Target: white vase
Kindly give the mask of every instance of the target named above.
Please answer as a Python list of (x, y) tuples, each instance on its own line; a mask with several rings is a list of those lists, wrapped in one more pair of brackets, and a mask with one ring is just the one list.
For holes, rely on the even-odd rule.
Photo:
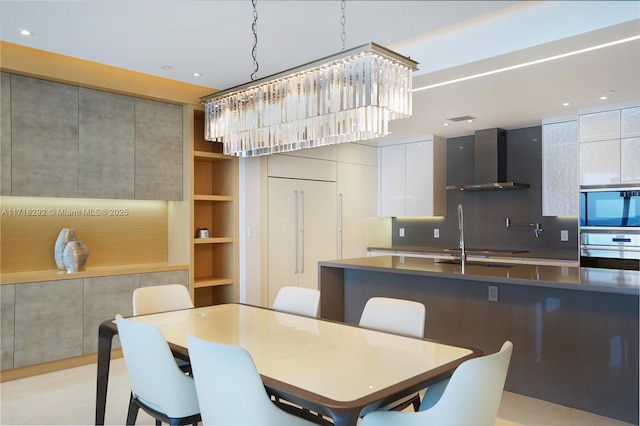
[(63, 260), (67, 273), (72, 273), (82, 271), (84, 270), (89, 256), (89, 251), (88, 247), (84, 241), (69, 241), (65, 247), (63, 254)]
[(63, 260), (63, 253), (66, 246), (68, 242), (77, 240), (77, 237), (73, 228), (63, 228), (60, 232), (56, 240), (54, 248), (54, 258), (57, 266), (59, 270), (63, 271), (66, 269)]

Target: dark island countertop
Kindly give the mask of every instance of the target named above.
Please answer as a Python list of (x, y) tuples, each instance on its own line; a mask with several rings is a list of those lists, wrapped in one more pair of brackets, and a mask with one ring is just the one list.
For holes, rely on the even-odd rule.
[[(468, 247), (465, 251), (469, 260), (474, 260), (499, 263), (509, 263), (539, 265), (564, 266), (578, 266), (579, 264), (577, 248), (574, 252), (570, 251), (554, 252), (547, 251), (543, 252), (524, 250), (495, 249), (489, 248), (490, 249)], [(380, 254), (399, 255), (438, 258), (453, 258), (460, 252), (455, 248), (430, 247), (426, 246), (374, 246), (367, 248), (369, 252), (376, 255)]]
[(559, 266), (516, 264), (502, 264), (467, 261), (463, 272), (461, 265), (448, 263), (436, 259), (402, 256), (372, 256), (370, 257), (319, 262), (319, 267), (339, 268), (425, 276), (433, 276), (465, 280), (575, 290), (640, 296), (640, 271), (618, 270), (572, 266)]

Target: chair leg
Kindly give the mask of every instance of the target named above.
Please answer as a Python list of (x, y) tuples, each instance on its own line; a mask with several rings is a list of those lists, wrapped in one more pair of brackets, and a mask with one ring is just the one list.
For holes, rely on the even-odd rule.
[(136, 421), (139, 408), (138, 404), (134, 401), (133, 396), (134, 395), (130, 394), (130, 399), (127, 417), (126, 424), (126, 425), (130, 426), (134, 426)]
[(421, 397), (417, 396), (413, 399), (413, 407), (415, 412), (418, 412), (421, 404), (420, 398)]
[(161, 421), (157, 419), (155, 421), (155, 425), (157, 426), (161, 426)]

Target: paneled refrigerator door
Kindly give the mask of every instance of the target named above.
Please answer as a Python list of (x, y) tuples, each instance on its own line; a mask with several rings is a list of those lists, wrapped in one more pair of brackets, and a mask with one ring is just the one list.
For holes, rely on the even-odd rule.
[(299, 192), (299, 209), (300, 213), (299, 228), (299, 286), (314, 289), (318, 288), (318, 262), (325, 260), (334, 260), (338, 258), (337, 225), (337, 191), (335, 182), (300, 180), (298, 184)]

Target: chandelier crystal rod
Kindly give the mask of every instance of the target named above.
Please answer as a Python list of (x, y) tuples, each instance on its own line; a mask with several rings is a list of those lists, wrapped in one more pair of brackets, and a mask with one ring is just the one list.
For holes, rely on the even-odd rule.
[(247, 156), (263, 155), (331, 144), (380, 137), (389, 133), (387, 121), (411, 116), (411, 72), (418, 68), (416, 62), (375, 43), (369, 43), (294, 68), (202, 97), (201, 101), (205, 106), (205, 140), (224, 143), (224, 153), (228, 155)]

